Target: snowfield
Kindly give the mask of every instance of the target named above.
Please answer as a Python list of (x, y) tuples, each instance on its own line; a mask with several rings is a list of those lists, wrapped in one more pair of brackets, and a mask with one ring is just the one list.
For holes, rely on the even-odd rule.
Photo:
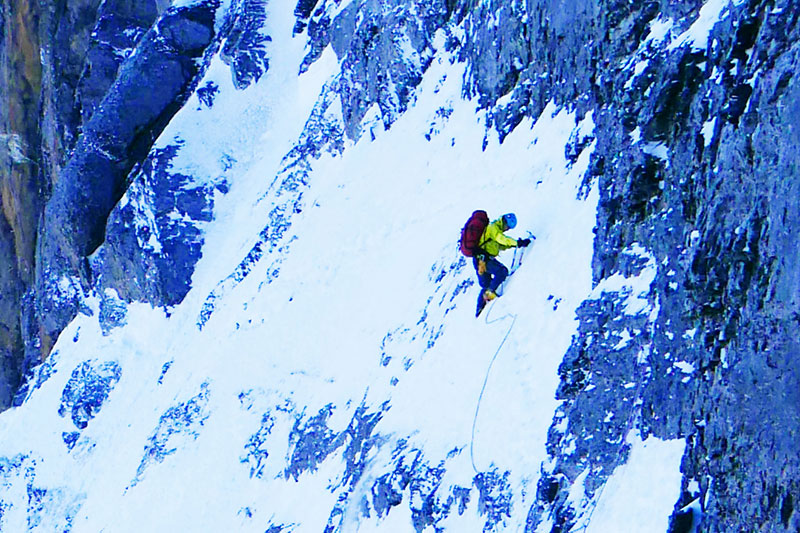
[[(571, 162), (564, 151), (573, 138), (591, 138), (593, 122), (550, 104), (536, 121), (524, 121), (500, 144), (474, 101), (462, 98), (463, 67), (440, 47), (414, 96), (414, 105), (386, 131), (376, 115), (367, 117), (359, 140), (317, 139), (318, 153), (291, 154), (321, 126), (342, 126), (338, 100), (324, 101), (340, 65), (330, 48), (304, 75), (296, 75), (305, 53), (303, 39), (290, 35), (294, 20), (290, 3), (273, 1), (269, 6), (270, 71), (246, 91), (234, 90), (228, 68), (216, 58), (206, 76), (221, 88), (212, 108), (200, 106), (194, 97), (169, 126), (158, 143), (184, 142), (173, 166), (201, 182), (227, 181), (229, 193), (217, 193), (213, 220), (205, 226), (203, 254), (184, 302), (168, 310), (130, 303), (118, 328), (101, 328), (98, 294), (86, 300), (86, 310), (60, 335), (51, 358), (39, 368), (24, 404), (0, 415), (0, 531), (142, 532), (201, 531), (305, 532), (436, 531), (524, 531), (546, 454), (545, 443), (557, 402), (558, 366), (576, 330), (575, 308), (592, 294), (591, 264), (598, 185), (583, 185), (593, 141)], [(666, 442), (629, 435), (632, 454), (591, 504), (585, 531), (665, 531), (679, 491), (683, 441)], [(486, 209), (492, 219), (513, 211), (521, 223), (508, 235), (537, 237), (524, 254), (505, 251), (500, 260), (520, 267), (480, 318), (474, 316), (478, 290), (473, 269), (457, 249), (459, 230), (474, 209)]]

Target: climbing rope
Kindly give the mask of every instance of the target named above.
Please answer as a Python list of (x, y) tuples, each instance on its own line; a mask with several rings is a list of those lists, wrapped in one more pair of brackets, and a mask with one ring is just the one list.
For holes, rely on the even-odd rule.
[[(480, 393), (477, 402), (472, 427), (470, 447), (470, 457), (473, 469), (477, 475), (481, 472), (476, 467), (474, 456), (474, 444), (477, 421), (481, 404), (487, 385), (491, 370), (501, 350), (514, 327), (518, 315), (510, 313), (490, 321), (489, 316), (493, 307), (493, 301), (485, 315), (485, 323), (488, 325), (511, 318), (511, 323), (508, 329), (491, 359), (486, 371)], [(517, 251), (515, 248), (511, 266), (510, 273), (513, 273), (521, 264), (523, 254), (519, 253), (519, 261)]]
[[(481, 404), (492, 368), (516, 323), (517, 315), (510, 313), (494, 319), (489, 319), (493, 306), (494, 300), (486, 311), (485, 322), (488, 325), (511, 319), (511, 323), (491, 359), (487, 368), (477, 403), (473, 420), (470, 447), (470, 457), (473, 469), (476, 474), (481, 474), (475, 462), (474, 451), (474, 445), (477, 422)], [(622, 441), (617, 451), (617, 465), (624, 468), (628, 462), (621, 462), (626, 446), (626, 437), (634, 428), (636, 420), (641, 411), (636, 402), (641, 396), (645, 380), (646, 365), (640, 365), (637, 387), (633, 397), (631, 410), (622, 433)], [(572, 530), (576, 533), (586, 531), (590, 526), (594, 513), (608, 483), (608, 478), (602, 485), (588, 504), (588, 511), (577, 521)], [(514, 273), (522, 263), (522, 253), (518, 254), (515, 248), (509, 275)]]

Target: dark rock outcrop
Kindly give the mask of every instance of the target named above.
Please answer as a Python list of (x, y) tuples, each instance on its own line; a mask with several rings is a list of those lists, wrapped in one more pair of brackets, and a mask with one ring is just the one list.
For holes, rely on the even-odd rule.
[(27, 0), (18, 0), (4, 3), (0, 11), (0, 91), (4, 103), (0, 108), (0, 196), (2, 200), (2, 214), (0, 218), (0, 409), (7, 407), (20, 381), (23, 355), (22, 342), (24, 334), (20, 310), (22, 297), (33, 277), (36, 227), (42, 204), (41, 184), (39, 178), (39, 122), (40, 104), (39, 95), (42, 78), (42, 66), (40, 62), (39, 13)]
[[(15, 268), (0, 269), (0, 405), (8, 406), (20, 383), (22, 358), (23, 358), (21, 330), (19, 320), (19, 304), (21, 300), (21, 289), (23, 285), (19, 279)], [(0, 216), (0, 264), (14, 266), (16, 257), (14, 245), (10, 238), (12, 232), (5, 218)]]
[(269, 69), (269, 61), (266, 46), (273, 38), (264, 33), (264, 25), (266, 21), (266, 0), (238, 0), (231, 10), (229, 31), (226, 32), (227, 36), (221, 52), (221, 57), (231, 68), (234, 85), (238, 89), (244, 89), (259, 79)]
[[(361, 123), (371, 106), (377, 105), (383, 127), (388, 128), (408, 107), (415, 87), (419, 84), (432, 59), (432, 41), (436, 31), (445, 27), (451, 11), (444, 0), (438, 0), (422, 5), (408, 5), (403, 2), (393, 2), (395, 9), (385, 9), (378, 3), (367, 3), (361, 9), (357, 3), (349, 4), (338, 12), (332, 2), (325, 2), (315, 10), (308, 21), (309, 51), (301, 67), (302, 73), (318, 58), (329, 44), (342, 62), (337, 91), (343, 110), (346, 134), (353, 139), (359, 138), (365, 128)], [(300, 2), (295, 11), (299, 21), (294, 31), (301, 31), (306, 23), (304, 17), (311, 13), (311, 3)], [(410, 55), (404, 52), (409, 49), (414, 50)]]
[[(644, 40), (649, 23), (672, 21), (675, 27), (666, 40), (674, 39), (696, 19), (699, 3), (622, 5), (604, 3), (603, 15), (570, 22), (570, 28), (553, 28), (559, 17), (547, 17), (533, 47), (546, 53), (548, 77), (539, 76), (536, 90), (514, 88), (529, 93), (532, 104), (549, 97), (579, 110), (593, 108), (597, 142), (587, 182), (597, 179), (600, 195), (594, 262), (595, 282), (600, 283), (622, 270), (628, 247), (639, 244), (651, 253), (658, 268), (647, 299), (658, 312), (650, 328), (635, 327), (634, 342), (647, 347), (642, 364), (625, 367), (625, 357), (609, 360), (608, 342), (598, 342), (601, 333), (610, 338), (630, 319), (610, 305), (587, 301), (579, 312), (583, 323), (563, 364), (561, 396), (570, 399), (556, 415), (549, 443), (557, 466), (541, 486), (537, 506), (553, 514), (564, 531), (574, 524), (580, 511), (567, 505), (565, 495), (587, 464), (582, 458), (604, 457), (606, 447), (633, 429), (664, 438), (686, 438), (688, 446), (683, 462), (684, 492), (676, 507), (674, 530), (689, 504), (698, 506), (702, 531), (794, 531), (799, 526), (791, 493), (800, 472), (794, 447), (800, 427), (799, 378), (794, 363), (798, 311), (796, 233), (798, 173), (795, 126), (799, 94), (789, 83), (797, 69), (798, 7), (790, 2), (732, 2), (711, 31), (707, 44), (674, 46)], [(600, 439), (600, 408), (622, 401), (633, 407), (607, 410), (614, 417), (632, 421)], [(604, 378), (614, 375), (633, 386), (630, 399), (620, 390), (593, 402)], [(590, 475), (600, 477), (586, 483), (587, 492), (602, 484), (607, 471), (626, 459), (622, 445), (619, 454)], [(635, 60), (641, 62), (639, 73), (632, 69)], [(559, 74), (566, 67), (572, 81)], [(593, 66), (581, 59), (593, 56)]]
[[(102, 247), (92, 256), (91, 269), (95, 289), (104, 294), (115, 293), (120, 300), (118, 307), (124, 306), (123, 302), (140, 301), (169, 306), (178, 304), (188, 292), (193, 269), (201, 254), (202, 236), (197, 224), (212, 220), (214, 190), (225, 190), (226, 182), (204, 185), (194, 185), (191, 176), (171, 170), (171, 162), (180, 149), (178, 144), (153, 150), (140, 166), (127, 190), (127, 200), (117, 204), (107, 220), (105, 239)], [(105, 297), (101, 302), (101, 312), (108, 307)]]
[(42, 328), (41, 341), (47, 345), (76, 314), (81, 293), (91, 287), (88, 257), (103, 241), (108, 216), (126, 189), (130, 172), (146, 155), (155, 139), (191, 93), (203, 63), (201, 59), (215, 38), (215, 16), (218, 5), (212, 2), (168, 11), (142, 39), (135, 53), (122, 64), (116, 80), (83, 129), (72, 155), (61, 172), (45, 208), (39, 244), (39, 262), (37, 266), (37, 315)]
[(42, 123), (42, 137), (44, 176), (51, 183), (55, 181), (71, 150), (75, 147), (82, 125), (86, 123), (115, 79), (121, 63), (134, 49), (140, 39), (169, 4), (166, 0), (115, 0), (103, 2), (96, 0), (67, 1), (63, 0), (50, 0), (41, 6), (42, 25), (40, 33), (45, 68), (41, 98), (43, 104)]
[[(5, 104), (0, 110), (0, 176), (4, 220), (0, 225), (1, 240), (14, 243), (12, 248), (3, 247), (0, 268), (7, 273), (0, 282), (3, 301), (0, 324), (5, 333), (0, 340), (0, 349), (3, 355), (3, 374), (0, 378), (0, 407), (8, 405), (8, 391), (19, 386), (20, 373), (49, 351), (38, 344), (39, 329), (32, 303), (35, 272), (37, 238), (42, 212), (51, 188), (78, 136), (80, 129), (115, 78), (118, 66), (165, 7), (165, 0), (142, 1), (121, 0), (101, 3), (97, 0), (70, 2), (55, 0), (33, 4), (24, 0), (16, 0), (5, 5), (9, 9), (2, 12), (2, 33), (5, 37), (0, 45), (0, 62), (3, 66), (0, 87)], [(29, 361), (23, 364), (23, 343), (29, 343)]]
[(121, 377), (122, 371), (120, 367), (116, 362), (108, 361), (101, 363), (94, 361), (85, 361), (73, 370), (72, 374), (63, 391), (59, 408), (59, 415), (63, 417), (69, 416), (77, 429), (82, 430), (86, 428), (89, 422), (101, 409), (109, 394)]
[[(3, 391), (18, 388), (21, 374), (48, 354), (61, 329), (75, 316), (84, 295), (96, 289), (102, 297), (101, 316), (109, 319), (108, 327), (124, 314), (117, 302), (108, 307), (107, 289), (125, 301), (142, 300), (169, 306), (182, 300), (202, 241), (194, 224), (161, 220), (163, 254), (156, 258), (141, 257), (138, 229), (124, 226), (136, 213), (122, 205), (115, 217), (109, 217), (130, 183), (139, 182), (140, 193), (158, 198), (156, 218), (171, 207), (195, 221), (209, 221), (213, 192), (228, 187), (223, 182), (190, 190), (188, 177), (168, 172), (169, 156), (159, 152), (149, 155), (153, 142), (194, 90), (211, 56), (224, 42), (223, 58), (230, 63), (236, 87), (245, 88), (268, 70), (266, 47), (271, 38), (264, 33), (265, 3), (258, 0), (236, 2), (221, 14), (218, 0), (202, 1), (166, 11), (168, 0), (82, 0), (75, 2), (53, 0), (36, 6), (17, 0), (3, 16), (3, 31), (15, 36), (8, 49), (1, 48), (3, 62), (15, 67), (2, 81), (9, 105), (2, 116), (3, 168), (3, 206), (8, 224), (1, 225), (4, 263), (2, 319)], [(200, 95), (202, 104), (212, 106), (216, 87), (208, 85)], [(91, 265), (88, 258), (106, 239), (108, 225), (113, 237)], [(0, 397), (0, 406), (7, 405), (11, 396)]]

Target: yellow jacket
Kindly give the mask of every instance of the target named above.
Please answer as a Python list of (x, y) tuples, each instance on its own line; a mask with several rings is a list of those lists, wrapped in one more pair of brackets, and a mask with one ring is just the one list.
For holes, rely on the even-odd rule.
[(517, 246), (517, 240), (504, 235), (505, 224), (502, 217), (489, 224), (484, 231), (479, 242), (479, 247), (489, 255), (495, 257), (503, 250)]

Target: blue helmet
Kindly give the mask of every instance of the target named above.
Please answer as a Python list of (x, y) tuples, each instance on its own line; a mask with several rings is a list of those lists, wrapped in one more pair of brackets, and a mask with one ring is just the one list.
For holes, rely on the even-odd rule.
[(503, 214), (502, 218), (505, 224), (508, 229), (512, 229), (516, 226), (517, 222), (517, 221), (516, 217), (514, 213), (508, 213), (504, 215)]

